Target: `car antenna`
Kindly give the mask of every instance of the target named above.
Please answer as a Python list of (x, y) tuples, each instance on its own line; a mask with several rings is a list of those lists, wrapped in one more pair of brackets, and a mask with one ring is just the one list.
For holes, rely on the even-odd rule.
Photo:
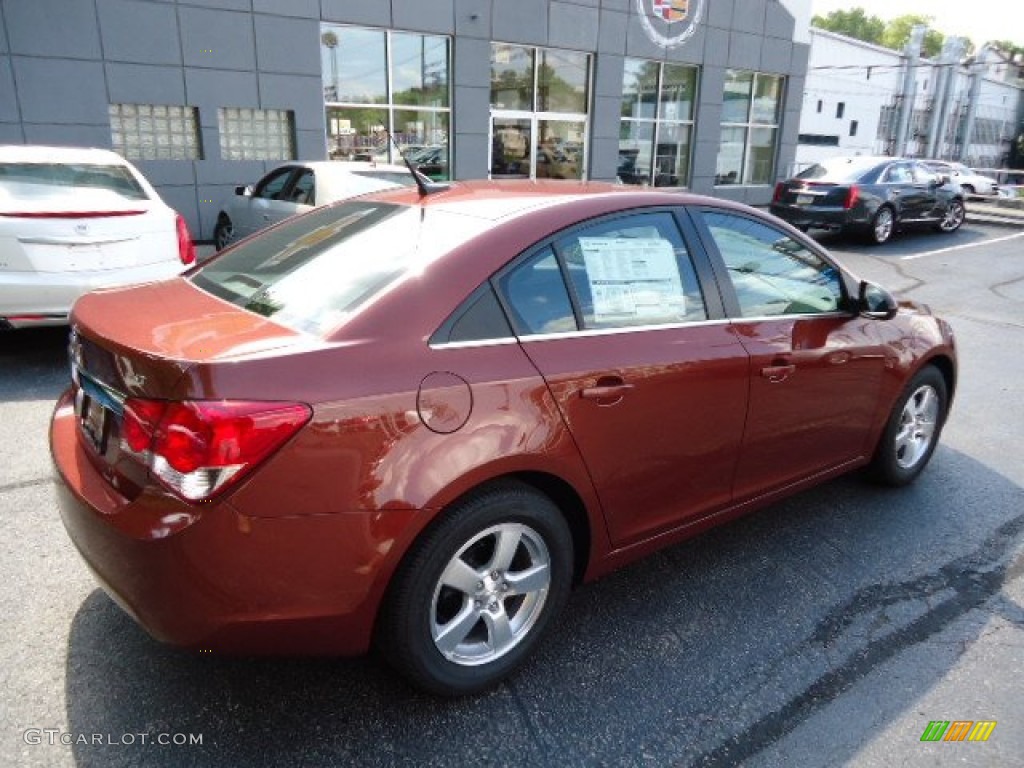
[(421, 197), (425, 197), (435, 193), (441, 192), (450, 188), (450, 184), (434, 182), (421, 173), (418, 169), (403, 152), (395, 140), (389, 129), (384, 128), (384, 132), (393, 148), (397, 152), (412, 175), (415, 181), (418, 190)]

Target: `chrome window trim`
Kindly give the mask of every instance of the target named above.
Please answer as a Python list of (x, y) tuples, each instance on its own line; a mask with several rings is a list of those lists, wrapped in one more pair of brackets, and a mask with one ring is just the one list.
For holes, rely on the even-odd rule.
[(471, 340), (467, 341), (445, 342), (437, 344), (428, 344), (429, 348), (433, 350), (462, 349), (496, 346), (511, 345), (517, 344), (520, 340), (514, 337), (501, 337), (490, 339)]

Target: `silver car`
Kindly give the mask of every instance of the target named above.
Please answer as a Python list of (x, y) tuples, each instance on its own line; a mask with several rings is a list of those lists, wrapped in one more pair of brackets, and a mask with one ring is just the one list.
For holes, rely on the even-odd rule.
[(929, 168), (937, 173), (945, 175), (961, 187), (964, 193), (968, 195), (998, 195), (998, 182), (993, 178), (979, 174), (962, 163), (946, 161), (925, 160), (921, 162)]
[(285, 164), (271, 171), (254, 185), (237, 186), (233, 195), (221, 208), (214, 231), (214, 238), (217, 250), (293, 215), (307, 211), (313, 207), (380, 190), (416, 184), (413, 176), (405, 166), (366, 162), (321, 161)]

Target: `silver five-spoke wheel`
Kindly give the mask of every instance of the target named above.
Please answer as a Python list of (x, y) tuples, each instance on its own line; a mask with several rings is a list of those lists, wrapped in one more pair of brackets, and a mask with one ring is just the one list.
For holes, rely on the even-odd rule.
[(965, 218), (965, 208), (963, 203), (958, 200), (952, 200), (949, 205), (939, 225), (940, 230), (944, 232), (953, 232), (960, 228)]
[(505, 655), (527, 635), (541, 614), (546, 600), (551, 577), (550, 555), (542, 537), (530, 527), (515, 522), (491, 526), (467, 542), (449, 562), (435, 588), (431, 608), (431, 634), (437, 649), (453, 663), (473, 666), (493, 661)]
[(919, 387), (905, 402), (900, 418), (900, 425), (895, 437), (894, 451), (897, 465), (904, 469), (911, 469), (926, 455), (934, 440), (940, 409), (940, 402), (937, 392), (932, 386), (926, 384)]

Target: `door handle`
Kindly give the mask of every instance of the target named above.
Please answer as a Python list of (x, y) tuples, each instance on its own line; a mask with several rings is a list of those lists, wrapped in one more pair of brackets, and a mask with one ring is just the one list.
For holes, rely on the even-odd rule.
[(783, 381), (796, 371), (796, 367), (793, 363), (768, 366), (761, 369), (761, 375), (769, 380), (770, 383), (779, 383)]
[(612, 405), (620, 402), (625, 395), (634, 388), (633, 384), (625, 383), (620, 377), (601, 377), (593, 386), (580, 389), (580, 398), (597, 400), (599, 405)]

